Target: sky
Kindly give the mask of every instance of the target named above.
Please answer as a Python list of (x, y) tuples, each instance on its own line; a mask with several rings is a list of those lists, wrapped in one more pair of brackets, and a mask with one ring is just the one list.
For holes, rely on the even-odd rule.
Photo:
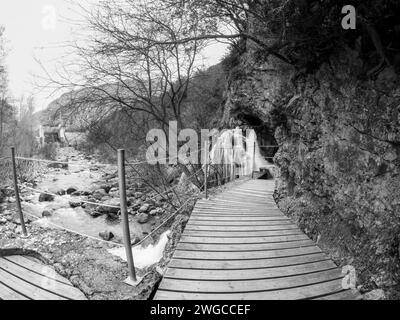
[[(37, 110), (43, 109), (61, 93), (53, 94), (55, 88), (37, 88), (37, 76), (44, 76), (43, 70), (37, 60), (41, 62), (51, 74), (55, 69), (55, 63), (64, 57), (68, 49), (62, 45), (74, 39), (74, 27), (69, 21), (81, 18), (80, 12), (76, 11), (67, 0), (0, 0), (0, 25), (5, 26), (6, 45), (8, 49), (8, 55), (6, 59), (6, 64), (8, 72), (10, 94), (14, 99), (18, 99), (22, 96), (34, 95)], [(212, 65), (219, 62), (220, 58), (226, 53), (226, 45), (213, 44), (204, 53), (206, 60), (206, 65)], [(94, 2), (99, 0), (90, 0)]]

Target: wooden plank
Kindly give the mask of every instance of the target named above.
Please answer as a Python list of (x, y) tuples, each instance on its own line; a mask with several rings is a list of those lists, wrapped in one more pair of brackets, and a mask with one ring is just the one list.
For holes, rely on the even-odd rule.
[(12, 288), (22, 294), (29, 297), (34, 300), (68, 300), (55, 294), (42, 289), (23, 280), (22, 280), (15, 276), (6, 272), (6, 271), (0, 269), (0, 282), (7, 286)]
[(29, 300), (28, 298), (13, 290), (6, 286), (1, 282), (0, 283), (0, 300)]
[(57, 273), (51, 268), (42, 264), (37, 263), (30, 259), (26, 257), (22, 256), (8, 256), (3, 258), (25, 268), (29, 270), (45, 276), (51, 279), (53, 279), (66, 284), (72, 285), (69, 281)]
[(317, 253), (321, 253), (321, 251), (318, 247), (314, 246), (313, 247), (291, 248), (278, 250), (260, 251), (236, 252), (202, 251), (196, 251), (176, 250), (174, 254), (174, 258), (181, 259), (188, 259), (211, 260), (240, 260), (263, 259), (271, 259), (275, 258), (297, 256), (301, 255), (305, 255)]
[(251, 213), (264, 214), (275, 213), (280, 215), (284, 214), (275, 208), (269, 208), (265, 206), (261, 209), (262, 208), (253, 208), (255, 209), (247, 208), (233, 208), (229, 206), (207, 206), (209, 207), (201, 206), (197, 206), (194, 208), (194, 212), (201, 211), (210, 212), (231, 213), (237, 213), (246, 214)]
[(288, 266), (292, 265), (305, 264), (312, 262), (320, 261), (324, 260), (328, 260), (328, 258), (325, 254), (321, 253), (308, 255), (300, 256), (296, 256), (281, 258), (269, 259), (247, 260), (237, 260), (233, 261), (221, 260), (204, 260), (182, 259), (177, 259), (173, 258), (168, 266), (174, 268), (199, 269), (207, 269), (211, 272), (218, 269), (228, 270), (235, 269), (250, 269), (274, 267)]
[(314, 263), (290, 266), (282, 267), (259, 269), (235, 270), (213, 270), (211, 273), (210, 270), (168, 268), (165, 278), (174, 279), (203, 280), (217, 280), (221, 281), (230, 280), (243, 280), (266, 279), (284, 277), (296, 275), (304, 275), (315, 272), (329, 270), (337, 267), (331, 260), (325, 260), (327, 261), (314, 262)]
[(245, 237), (249, 238), (260, 237), (271, 237), (289, 235), (295, 235), (304, 234), (300, 230), (296, 229), (294, 230), (283, 230), (261, 231), (209, 231), (205, 230), (199, 231), (200, 230), (193, 231), (189, 230), (185, 230), (184, 234), (187, 236), (192, 236), (197, 237), (197, 236), (214, 238), (219, 237)]
[(342, 274), (340, 269), (286, 216), (278, 209), (273, 197), (275, 186), (274, 181), (259, 181), (253, 180), (226, 191), (211, 199), (198, 201), (194, 209), (155, 297), (157, 299), (301, 299), (332, 297), (339, 298), (343, 296), (341, 285)]
[(297, 226), (293, 224), (289, 225), (277, 226), (258, 226), (260, 225), (246, 226), (240, 225), (234, 226), (230, 226), (224, 225), (220, 226), (216, 225), (212, 226), (203, 226), (193, 225), (190, 221), (186, 226), (185, 230), (188, 231), (232, 231), (230, 232), (237, 231), (247, 231), (251, 232), (256, 231), (272, 231), (285, 230), (283, 231), (292, 230), (298, 230)]
[(279, 242), (292, 241), (305, 240), (310, 239), (306, 235), (302, 234), (296, 235), (281, 236), (273, 237), (255, 237), (251, 238), (247, 237), (241, 237), (243, 238), (238, 237), (234, 238), (234, 237), (229, 238), (225, 237), (217, 238), (218, 237), (212, 238), (208, 237), (190, 236), (183, 234), (180, 240), (184, 242), (201, 243), (227, 243), (231, 244), (244, 243), (250, 244), (251, 243), (268, 243)]
[[(6, 260), (0, 258), (0, 270), (4, 270), (11, 274), (20, 278), (25, 281), (63, 297), (72, 300), (86, 300), (85, 296), (76, 288), (68, 284), (62, 283), (55, 280), (44, 275), (40, 275), (36, 273), (23, 268), (18, 265)], [(56, 272), (51, 268), (51, 273), (48, 274), (53, 277)]]
[(266, 226), (268, 227), (273, 226), (282, 227), (294, 225), (290, 220), (274, 221), (239, 221), (233, 220), (235, 221), (222, 221), (210, 220), (208, 221), (198, 220), (194, 217), (189, 220), (189, 223), (186, 225), (195, 226), (216, 226), (214, 227), (223, 226), (241, 226), (245, 227), (262, 226)]
[(250, 209), (261, 210), (266, 208), (275, 209), (277, 208), (275, 203), (270, 202), (260, 203), (254, 203), (247, 205), (249, 198), (241, 200), (242, 199), (235, 199), (241, 202), (234, 203), (236, 202), (220, 199), (214, 202), (204, 203), (198, 204), (198, 206), (224, 207), (225, 205), (225, 208), (233, 209), (237, 208), (238, 209)]
[(248, 215), (241, 217), (240, 216), (232, 218), (231, 217), (217, 216), (212, 217), (211, 215), (209, 216), (205, 215), (201, 216), (200, 215), (196, 215), (191, 218), (190, 221), (281, 221), (279, 222), (286, 221), (291, 221), (290, 219), (284, 216), (246, 216)]
[[(240, 205), (238, 206), (248, 205), (246, 204), (249, 202), (243, 202), (231, 200), (223, 200), (218, 198), (214, 198), (207, 201), (207, 203), (212, 204), (218, 202), (219, 204), (234, 205)], [(267, 203), (261, 203), (264, 204), (272, 204), (276, 203), (272, 201)], [(256, 204), (252, 204), (250, 203), (248, 204), (250, 207), (255, 206), (256, 206)]]
[(342, 279), (341, 270), (336, 268), (331, 270), (315, 272), (311, 274), (291, 276), (282, 278), (247, 280), (227, 281), (189, 280), (164, 278), (159, 287), (162, 291), (164, 289), (168, 290), (191, 292), (233, 293), (262, 291), (292, 288), (309, 285), (316, 283)]
[(158, 290), (155, 297), (156, 300), (235, 300), (289, 300), (312, 299), (313, 297), (341, 290), (341, 280), (332, 280), (332, 281), (294, 288), (275, 291), (256, 292), (244, 293), (201, 293), (185, 292)]
[(203, 215), (204, 216), (222, 216), (241, 217), (251, 217), (249, 216), (258, 217), (256, 216), (263, 217), (281, 217), (283, 216), (277, 213), (268, 213), (270, 214), (262, 213), (254, 213), (250, 212), (246, 213), (236, 213), (224, 212), (220, 212), (208, 211), (200, 212), (196, 210), (197, 211), (193, 211), (192, 215), (195, 216)]
[(360, 300), (362, 299), (362, 295), (356, 290), (345, 290), (343, 291), (326, 295), (321, 297), (315, 298), (315, 300)]
[(308, 240), (304, 240), (289, 242), (267, 243), (245, 244), (240, 243), (236, 244), (202, 244), (192, 243), (178, 242), (177, 249), (183, 250), (206, 251), (247, 251), (270, 250), (275, 250), (293, 248), (298, 248), (310, 246), (314, 246), (315, 245), (312, 241), (307, 239)]

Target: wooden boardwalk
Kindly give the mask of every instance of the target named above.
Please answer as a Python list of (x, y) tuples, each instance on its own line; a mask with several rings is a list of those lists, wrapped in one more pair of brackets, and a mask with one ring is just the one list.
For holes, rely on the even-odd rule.
[(229, 299), (233, 300), (282, 299), (286, 300), (301, 299), (354, 299), (359, 297), (342, 288), (342, 271), (298, 227), (277, 208), (272, 196), (275, 185), (274, 180), (250, 180), (211, 199), (198, 201), (182, 236), (164, 277), (155, 296), (156, 300), (182, 299), (197, 300)]
[(40, 263), (36, 260), (32, 258), (24, 256), (9, 256), (5, 257), (0, 257), (0, 300), (86, 300), (86, 297), (66, 279), (57, 274), (53, 269)]

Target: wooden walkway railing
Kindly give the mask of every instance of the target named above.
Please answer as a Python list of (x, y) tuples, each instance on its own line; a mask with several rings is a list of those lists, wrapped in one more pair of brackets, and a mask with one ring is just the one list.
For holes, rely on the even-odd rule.
[(197, 203), (157, 292), (155, 296), (155, 300), (183, 299), (194, 300), (233, 299), (252, 299), (357, 299), (358, 295), (342, 287), (343, 274), (333, 261), (288, 218), (277, 207), (272, 196), (275, 184), (273, 180), (250, 180), (209, 200), (202, 200)]

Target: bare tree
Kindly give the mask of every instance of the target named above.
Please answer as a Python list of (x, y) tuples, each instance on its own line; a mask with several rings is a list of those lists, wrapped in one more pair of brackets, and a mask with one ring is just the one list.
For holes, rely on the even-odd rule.
[(182, 43), (169, 43), (159, 44), (160, 40), (177, 39), (183, 34), (188, 34), (193, 27), (193, 21), (190, 21), (188, 13), (183, 15), (172, 14), (161, 7), (159, 1), (112, 0), (98, 4), (92, 11), (83, 7), (88, 22), (85, 28), (91, 32), (84, 42), (76, 42), (73, 47), (79, 58), (69, 68), (63, 65), (56, 77), (50, 77), (52, 84), (64, 89), (73, 90), (68, 103), (70, 110), (89, 112), (92, 116), (103, 117), (117, 110), (122, 111), (134, 119), (141, 115), (148, 115), (150, 121), (166, 131), (170, 120), (176, 120), (181, 129), (184, 125), (183, 115), (184, 102), (192, 75), (196, 70), (196, 64), (205, 41), (199, 40)]

